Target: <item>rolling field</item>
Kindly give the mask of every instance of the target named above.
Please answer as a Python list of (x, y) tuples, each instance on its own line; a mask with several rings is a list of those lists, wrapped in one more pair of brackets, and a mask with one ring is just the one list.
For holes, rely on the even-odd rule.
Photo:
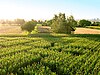
[(100, 35), (84, 35), (80, 34), (82, 35), (75, 35), (67, 36), (67, 34), (65, 38), (65, 36), (57, 36), (49, 35), (43, 36), (38, 35), (33, 37), (34, 36), (9, 36), (5, 37), (1, 36), (0, 39), (0, 75), (100, 75), (100, 38), (99, 40)]

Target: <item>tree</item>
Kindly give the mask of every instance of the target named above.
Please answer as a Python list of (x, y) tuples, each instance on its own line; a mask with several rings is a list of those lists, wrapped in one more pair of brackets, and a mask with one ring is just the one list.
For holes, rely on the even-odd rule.
[(67, 24), (65, 14), (60, 13), (57, 17), (57, 15), (55, 15), (52, 21), (52, 25), (51, 25), (53, 32), (60, 33), (66, 33), (67, 29), (66, 31), (66, 26)]
[(87, 20), (84, 19), (79, 21), (79, 25), (77, 26), (81, 27), (90, 26), (91, 24), (91, 22)]
[(96, 22), (96, 25), (99, 26), (100, 26), (100, 22)]
[(46, 20), (41, 24), (44, 26), (51, 26), (52, 22), (52, 20)]
[(73, 27), (74, 29), (77, 24), (77, 22), (75, 21), (73, 16), (67, 17), (67, 20), (65, 14), (60, 13), (59, 15), (55, 15), (52, 21), (52, 23), (51, 27), (53, 31), (53, 32), (60, 33), (66, 33), (70, 34), (71, 33), (71, 29), (72, 29)]
[(21, 26), (21, 29), (24, 30), (28, 31), (30, 34), (32, 31), (32, 29), (33, 31), (36, 25), (37, 24), (32, 21), (30, 21)]
[(76, 22), (74, 18), (71, 14), (71, 16), (67, 17), (67, 25), (69, 25), (74, 28), (77, 26), (77, 20)]
[(42, 20), (38, 20), (37, 22), (38, 24), (42, 24), (44, 22)]
[(100, 26), (100, 22), (94, 22), (90, 25), (93, 26)]
[(47, 26), (47, 20), (43, 21), (42, 20), (42, 24), (41, 22), (42, 26)]
[(51, 26), (52, 22), (52, 20), (47, 20), (46, 24), (47, 22), (47, 26)]

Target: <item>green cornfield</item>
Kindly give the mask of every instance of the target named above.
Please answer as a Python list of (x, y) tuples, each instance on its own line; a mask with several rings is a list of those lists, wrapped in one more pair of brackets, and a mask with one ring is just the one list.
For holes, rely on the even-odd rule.
[(0, 36), (0, 75), (100, 75), (100, 39), (100, 35), (85, 35), (85, 34), (83, 35), (65, 36), (42, 36), (44, 37), (38, 36)]

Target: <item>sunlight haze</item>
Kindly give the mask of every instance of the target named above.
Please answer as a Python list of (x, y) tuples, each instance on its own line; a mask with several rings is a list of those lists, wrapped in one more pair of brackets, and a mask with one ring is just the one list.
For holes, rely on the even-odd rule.
[(53, 19), (51, 18), (55, 15), (53, 14), (58, 14), (59, 12), (67, 14), (65, 15), (67, 16), (72, 15), (76, 18), (74, 19), (83, 19), (83, 18), (87, 19), (100, 18), (100, 9), (99, 11), (100, 7), (100, 1), (98, 0), (0, 0), (0, 19), (10, 19), (21, 18), (29, 20), (30, 19), (42, 20), (49, 19)]

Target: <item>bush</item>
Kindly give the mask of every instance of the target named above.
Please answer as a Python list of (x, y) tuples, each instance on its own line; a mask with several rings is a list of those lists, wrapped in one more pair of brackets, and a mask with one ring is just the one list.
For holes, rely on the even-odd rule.
[(30, 34), (32, 31), (32, 29), (33, 31), (36, 25), (36, 23), (32, 21), (30, 21), (21, 26), (21, 29), (29, 32)]
[(78, 26), (80, 27), (84, 27), (92, 25), (91, 24), (91, 22), (87, 20), (83, 20), (85, 19), (79, 21), (79, 25)]

